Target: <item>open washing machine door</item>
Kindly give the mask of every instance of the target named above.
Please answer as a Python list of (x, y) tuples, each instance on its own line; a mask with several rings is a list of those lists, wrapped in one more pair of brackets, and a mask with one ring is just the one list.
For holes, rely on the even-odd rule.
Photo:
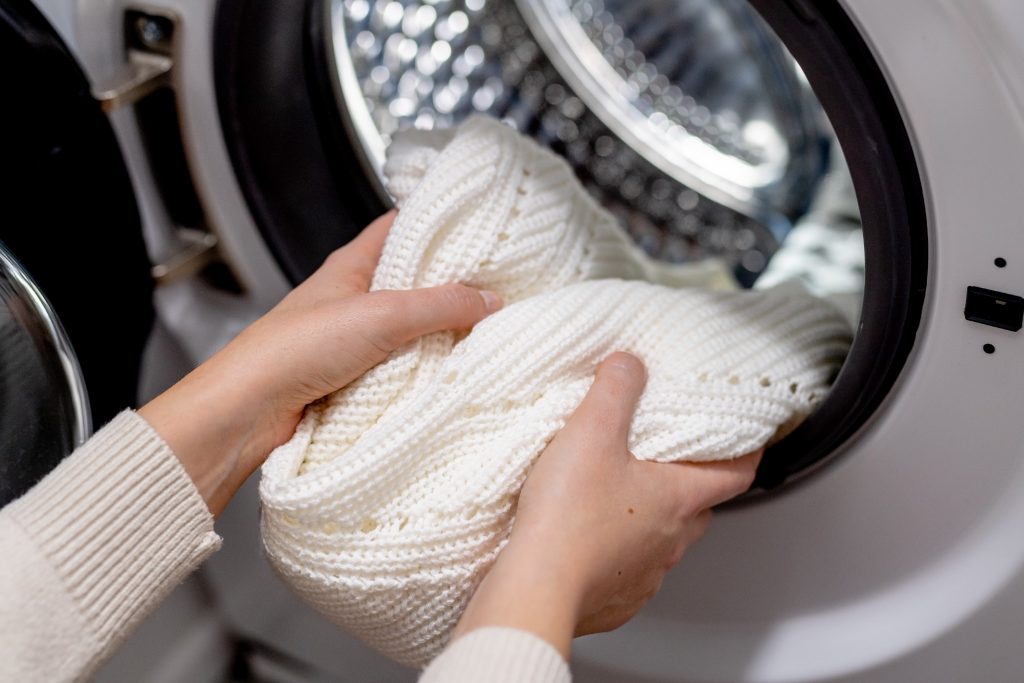
[[(169, 300), (182, 334), (238, 325), (243, 317), (202, 313), (261, 309), (388, 205), (377, 174), (382, 146), (396, 125), (441, 125), (471, 111), (491, 111), (559, 149), (646, 249), (670, 261), (711, 254), (731, 264), (740, 283), (752, 284), (804, 221), (829, 162), (828, 138), (837, 138), (856, 191), (866, 270), (856, 342), (829, 399), (804, 426), (770, 451), (758, 480), (764, 492), (726, 510), (641, 616), (616, 633), (580, 640), (573, 660), (580, 680), (641, 682), (1014, 680), (1024, 664), (1013, 626), (1024, 611), (1024, 539), (1015, 527), (1024, 507), (1020, 428), (1013, 412), (1023, 384), (1018, 315), (1021, 263), (1016, 192), (1024, 171), (1024, 12), (1015, 0), (814, 0), (512, 1), (233, 0), (82, 3), (47, 0), (67, 21), (81, 58), (95, 75), (123, 65), (127, 32), (146, 50), (171, 56), (176, 117), (115, 117), (151, 238), (173, 200), (148, 164), (154, 132), (175, 130), (194, 197), (237, 286), (231, 300), (177, 283), (186, 305)], [(344, 679), (412, 680), (413, 674), (376, 659), (296, 604), (260, 561), (254, 490), (249, 487), (220, 521), (230, 541), (205, 571), (231, 626)], [(826, 241), (807, 249), (820, 257), (834, 246)]]
[(89, 436), (92, 425), (101, 425), (121, 409), (134, 404), (142, 350), (152, 322), (152, 286), (133, 191), (114, 135), (79, 66), (54, 29), (30, 2), (0, 2), (0, 88), (10, 96), (0, 112), (0, 134), (4, 139), (0, 168), (0, 367), (0, 506), (22, 494)]

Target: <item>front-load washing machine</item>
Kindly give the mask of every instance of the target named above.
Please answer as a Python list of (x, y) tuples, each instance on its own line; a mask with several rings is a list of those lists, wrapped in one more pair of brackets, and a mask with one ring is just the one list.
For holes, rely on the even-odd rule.
[[(380, 173), (385, 148), (395, 130), (451, 125), (473, 112), (499, 117), (567, 157), (582, 181), (649, 253), (670, 262), (718, 258), (744, 287), (793, 276), (840, 302), (856, 323), (856, 341), (828, 399), (802, 427), (768, 452), (754, 492), (721, 512), (710, 534), (668, 578), (660, 595), (631, 623), (615, 633), (578, 640), (573, 661), (578, 679), (600, 681), (1002, 681), (1019, 679), (1024, 660), (1013, 626), (1024, 612), (1024, 476), (1016, 402), (1024, 394), (1019, 333), (1024, 305), (1024, 241), (1016, 236), (1024, 161), (1024, 8), (1013, 0), (339, 0), (152, 0), (2, 0), (0, 6), (4, 82), (2, 263), (21, 289), (0, 290), (22, 337), (36, 319), (35, 372), (7, 373), (63, 397), (35, 420), (63, 435), (49, 448), (61, 453), (119, 406), (130, 403), (140, 372), (172, 375), (213, 352), (390, 203)], [(255, 491), (250, 484), (219, 521), (226, 547), (201, 570), (175, 614), (159, 610), (103, 674), (106, 679), (215, 680), (227, 668), (256, 680), (410, 681), (414, 676), (353, 642), (298, 604), (270, 573), (260, 556)], [(154, 312), (165, 343), (139, 360)], [(2, 421), (4, 440), (40, 438), (20, 435)], [(4, 354), (4, 373), (28, 352)], [(131, 653), (145, 653), (145, 665), (132, 670)]]

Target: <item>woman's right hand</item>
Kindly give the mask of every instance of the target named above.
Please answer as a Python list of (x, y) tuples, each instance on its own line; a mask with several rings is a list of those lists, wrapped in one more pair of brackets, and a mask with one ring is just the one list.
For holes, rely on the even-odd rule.
[(710, 508), (745, 491), (752, 482), (761, 451), (735, 460), (710, 463), (654, 463), (637, 460), (626, 448), (630, 425), (646, 379), (642, 363), (631, 355), (616, 352), (602, 363), (590, 391), (561, 432), (552, 440), (532, 470), (522, 490), (510, 541), (476, 592), (456, 630), (455, 637), (484, 626), (505, 626), (530, 631), (550, 642), (568, 658), (572, 636), (611, 630), (627, 622), (657, 592), (667, 571), (680, 560), (685, 550), (704, 533), (710, 518)]

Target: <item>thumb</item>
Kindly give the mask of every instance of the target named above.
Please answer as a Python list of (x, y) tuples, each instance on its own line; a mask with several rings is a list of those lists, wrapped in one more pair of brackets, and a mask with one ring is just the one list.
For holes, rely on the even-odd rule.
[(381, 299), (388, 313), (390, 338), (399, 346), (423, 335), (445, 330), (470, 328), (484, 318), (500, 309), (503, 304), (501, 298), (495, 293), (457, 284), (451, 284), (437, 287), (405, 291), (382, 291), (376, 294)]
[(646, 383), (646, 373), (643, 363), (635, 356), (621, 351), (608, 356), (598, 367), (595, 379), (584, 399), (566, 425), (566, 430), (606, 435), (622, 444), (626, 444), (634, 414)]

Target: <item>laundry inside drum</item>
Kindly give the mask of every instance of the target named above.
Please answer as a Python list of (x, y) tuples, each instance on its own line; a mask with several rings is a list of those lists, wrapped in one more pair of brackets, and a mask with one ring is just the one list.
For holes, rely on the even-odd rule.
[(849, 172), (827, 116), (795, 59), (768, 25), (745, 0), (324, 0), (328, 50), (339, 111), (363, 154), (367, 172), (380, 178), (386, 149), (394, 133), (405, 128), (449, 128), (475, 113), (498, 117), (566, 158), (588, 191), (614, 214), (628, 234), (652, 257), (672, 264), (715, 260), (723, 264), (740, 288), (761, 288), (799, 278), (813, 293), (833, 301), (856, 330), (864, 287), (865, 265), (860, 215)]

